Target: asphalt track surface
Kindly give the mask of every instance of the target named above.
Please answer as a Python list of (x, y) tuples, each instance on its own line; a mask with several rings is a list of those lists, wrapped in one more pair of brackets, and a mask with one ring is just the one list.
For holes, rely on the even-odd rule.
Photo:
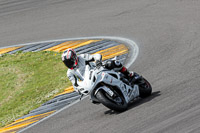
[(95, 105), (91, 104), (88, 98), (87, 98), (63, 111), (25, 131), (26, 132), (43, 132), (76, 133), (88, 133), (117, 132), (130, 133), (187, 133), (191, 132), (200, 133), (200, 50), (200, 0), (110, 0), (42, 0), (0, 0), (0, 46), (5, 46), (38, 41), (66, 38), (82, 37), (89, 36), (118, 36), (128, 38), (135, 41), (139, 45), (140, 52), (137, 59), (130, 69), (141, 74), (151, 82), (153, 89), (153, 93), (151, 97), (141, 100), (135, 101), (126, 112), (119, 113), (113, 112), (101, 105)]

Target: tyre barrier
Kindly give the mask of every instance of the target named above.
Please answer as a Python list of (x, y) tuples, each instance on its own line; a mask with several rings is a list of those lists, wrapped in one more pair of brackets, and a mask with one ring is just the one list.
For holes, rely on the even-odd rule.
[[(102, 55), (102, 59), (105, 61), (109, 59), (111, 59), (116, 56), (118, 56), (118, 60), (119, 60), (128, 67), (133, 63), (137, 56), (139, 51), (137, 45), (132, 41), (124, 38), (112, 37), (87, 37), (85, 38), (63, 39), (57, 40), (38, 42), (12, 46), (10, 47), (0, 48), (0, 55), (7, 53), (9, 54), (13, 54), (19, 51), (28, 52), (33, 51), (31, 52), (44, 51), (49, 51), (62, 52), (69, 48), (72, 48), (79, 54), (87, 53), (92, 54), (98, 53)], [(73, 87), (69, 87), (62, 93), (58, 94), (52, 99), (43, 104), (38, 108), (31, 111), (26, 115), (19, 118), (12, 123), (2, 128), (0, 128), (0, 132), (16, 132), (34, 123), (39, 121), (44, 118), (54, 113), (64, 107), (71, 104), (78, 100), (79, 100), (79, 95), (78, 93), (74, 91)]]

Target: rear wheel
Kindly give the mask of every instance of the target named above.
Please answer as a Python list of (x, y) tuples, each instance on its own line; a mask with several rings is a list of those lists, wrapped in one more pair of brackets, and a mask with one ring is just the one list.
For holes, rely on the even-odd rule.
[(140, 83), (137, 83), (139, 87), (139, 94), (141, 95), (138, 95), (142, 98), (144, 98), (150, 96), (152, 92), (152, 88), (150, 84), (145, 78), (141, 78), (139, 82)]
[(103, 90), (99, 90), (97, 94), (96, 95), (97, 99), (105, 106), (112, 110), (119, 111), (124, 111), (126, 110), (128, 105), (127, 104), (125, 100), (121, 95), (120, 97), (120, 94), (116, 92), (113, 93), (115, 93), (113, 97), (112, 97), (109, 95)]

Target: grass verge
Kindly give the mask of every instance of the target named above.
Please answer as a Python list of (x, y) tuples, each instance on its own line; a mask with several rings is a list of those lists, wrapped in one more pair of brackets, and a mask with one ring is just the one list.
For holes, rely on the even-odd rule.
[(39, 52), (26, 52), (28, 53), (19, 52), (13, 55), (6, 54), (0, 57), (0, 128), (20, 117), (26, 114), (30, 111), (38, 107), (43, 103), (51, 99), (56, 94), (62, 92), (66, 88), (71, 85), (71, 84), (66, 77), (66, 68), (61, 60), (61, 53), (58, 53), (46, 51)]

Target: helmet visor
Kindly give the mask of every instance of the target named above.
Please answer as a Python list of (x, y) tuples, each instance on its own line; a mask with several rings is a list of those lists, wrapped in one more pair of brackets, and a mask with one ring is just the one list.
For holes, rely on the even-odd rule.
[(73, 69), (75, 62), (74, 58), (70, 58), (72, 59), (67, 59), (67, 61), (64, 61), (64, 63), (68, 68)]

